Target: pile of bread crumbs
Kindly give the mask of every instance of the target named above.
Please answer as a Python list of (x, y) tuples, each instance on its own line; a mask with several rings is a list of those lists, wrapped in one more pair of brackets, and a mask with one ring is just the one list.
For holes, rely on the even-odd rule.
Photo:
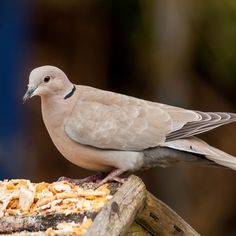
[[(98, 212), (112, 197), (106, 184), (95, 190), (91, 189), (85, 189), (66, 181), (62, 181), (50, 183), (43, 182), (39, 183), (32, 183), (28, 180), (22, 179), (14, 179), (12, 180), (8, 180), (0, 181), (0, 217), (11, 216), (30, 216), (40, 214), (46, 214), (59, 213), (68, 214), (90, 212)], [(47, 235), (84, 235), (87, 230), (92, 223), (92, 220), (85, 217), (81, 223), (69, 222), (59, 223), (55, 229), (49, 228), (46, 232)]]

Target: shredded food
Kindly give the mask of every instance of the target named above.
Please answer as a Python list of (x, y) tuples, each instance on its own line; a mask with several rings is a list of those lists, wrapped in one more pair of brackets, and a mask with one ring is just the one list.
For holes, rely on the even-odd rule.
[[(112, 197), (108, 188), (107, 184), (104, 185), (95, 190), (91, 189), (84, 189), (67, 181), (62, 181), (50, 183), (43, 182), (39, 183), (32, 183), (28, 180), (22, 179), (15, 179), (11, 180), (0, 181), (0, 217), (9, 216), (15, 216), (19, 215), (24, 216), (30, 216), (38, 214), (44, 214), (59, 213), (68, 214), (90, 212), (98, 212), (105, 204), (109, 202)], [(64, 222), (57, 225), (56, 229), (49, 228), (46, 232), (47, 235), (84, 235), (91, 224), (92, 220), (85, 217), (81, 223), (75, 222)]]

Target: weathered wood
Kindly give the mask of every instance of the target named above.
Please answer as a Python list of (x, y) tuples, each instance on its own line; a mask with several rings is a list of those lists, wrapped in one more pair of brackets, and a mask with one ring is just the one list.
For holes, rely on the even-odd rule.
[(168, 236), (172, 235), (187, 236), (199, 236), (199, 234), (176, 213), (165, 204), (161, 201), (148, 192), (147, 193), (146, 203), (142, 212), (139, 213), (136, 219), (136, 221), (149, 231), (152, 234), (158, 236)]
[(4, 234), (4, 236), (48, 236), (46, 233), (41, 231), (37, 232), (21, 231), (23, 232), (19, 232), (11, 234)]
[(145, 186), (140, 178), (133, 175), (128, 178), (128, 179), (114, 196), (110, 203), (108, 204), (99, 212), (92, 225), (87, 232), (85, 236), (108, 236), (106, 235), (113, 236), (124, 235), (127, 231), (130, 226), (134, 221), (137, 214), (143, 207), (146, 195)]
[(17, 232), (23, 231), (25, 230), (33, 232), (34, 231), (44, 231), (48, 229), (50, 227), (55, 228), (57, 224), (64, 222), (82, 222), (82, 221), (85, 215), (89, 218), (94, 219), (97, 213), (95, 212), (86, 212), (88, 213), (80, 214), (50, 214), (44, 215), (22, 216), (11, 216), (0, 218), (0, 233), (3, 234)]

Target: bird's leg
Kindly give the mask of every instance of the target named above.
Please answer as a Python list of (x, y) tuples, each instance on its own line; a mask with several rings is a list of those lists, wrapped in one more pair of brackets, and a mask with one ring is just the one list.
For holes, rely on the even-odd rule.
[(103, 180), (105, 177), (106, 179), (106, 174), (102, 173), (97, 173), (99, 174), (89, 176), (85, 178), (81, 179), (74, 179), (66, 177), (61, 177), (56, 181), (67, 181), (71, 183), (76, 185), (80, 185), (84, 183), (95, 182)]
[(109, 181), (115, 180), (116, 181), (122, 183), (124, 183), (124, 179), (120, 178), (119, 176), (124, 173), (124, 171), (120, 169), (115, 169), (113, 170), (104, 178), (99, 182), (97, 187), (98, 187), (108, 182)]

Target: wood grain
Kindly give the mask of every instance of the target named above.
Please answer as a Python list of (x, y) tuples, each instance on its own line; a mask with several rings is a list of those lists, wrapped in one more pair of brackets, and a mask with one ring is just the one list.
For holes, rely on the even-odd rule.
[(164, 203), (158, 199), (148, 192), (147, 191), (147, 196), (145, 206), (142, 212), (137, 216), (136, 221), (149, 231), (151, 234), (159, 236), (168, 236), (172, 235), (181, 236), (199, 236), (199, 234), (176, 213), (169, 207)]
[(86, 212), (88, 213), (80, 214), (50, 214), (44, 215), (22, 216), (12, 216), (4, 217), (0, 219), (0, 234), (3, 234), (16, 232), (25, 231), (25, 230), (35, 232), (40, 231), (44, 231), (51, 227), (55, 228), (57, 224), (64, 222), (82, 222), (82, 221), (85, 215), (89, 218), (94, 219), (97, 213), (95, 212)]
[(106, 235), (113, 236), (124, 235), (127, 231), (132, 223), (133, 223), (138, 212), (143, 208), (145, 200), (146, 194), (146, 189), (144, 184), (141, 179), (136, 176), (132, 175), (128, 179), (122, 186), (114, 196), (110, 203), (105, 206), (100, 212), (95, 219), (92, 225), (88, 231), (87, 230), (86, 236), (108, 236)]

